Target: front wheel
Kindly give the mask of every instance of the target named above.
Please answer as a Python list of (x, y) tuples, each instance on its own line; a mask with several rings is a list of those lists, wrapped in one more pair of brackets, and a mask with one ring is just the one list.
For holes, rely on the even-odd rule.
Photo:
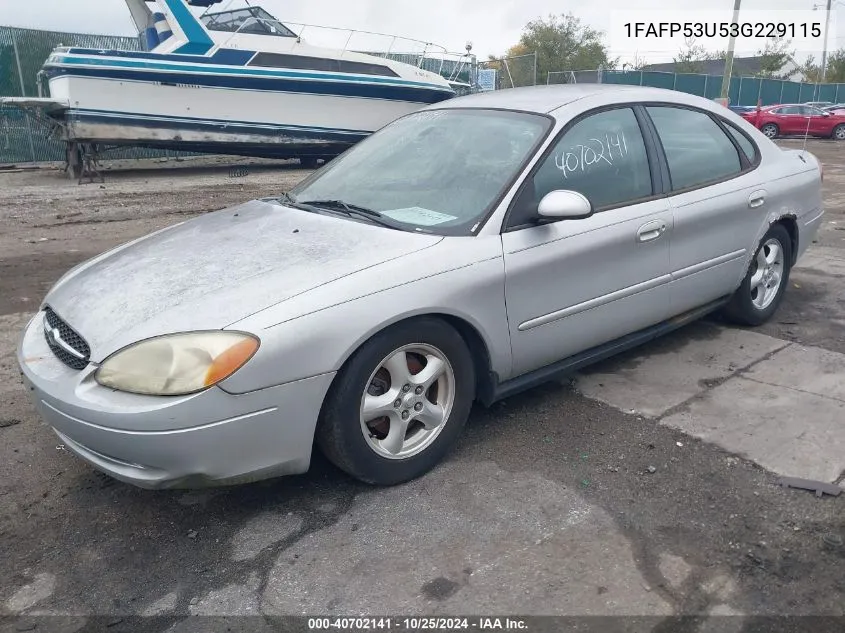
[(317, 442), (324, 454), (338, 467), (364, 482), (380, 485), (394, 485), (414, 479), (433, 468), (454, 444), (468, 417), (475, 394), (475, 375), (472, 357), (461, 335), (446, 322), (426, 317), (409, 320), (379, 333), (362, 346), (350, 359), (338, 375), (323, 409), (317, 430)]
[(839, 141), (845, 141), (845, 124), (841, 124), (836, 126), (833, 131), (832, 138)]
[(757, 326), (769, 320), (779, 306), (787, 286), (792, 258), (792, 243), (788, 232), (781, 224), (774, 224), (763, 238), (749, 267), (748, 273), (725, 309), (725, 313), (728, 318), (742, 325)]
[(772, 123), (764, 125), (761, 129), (762, 133), (769, 139), (775, 139), (779, 134), (779, 130), (778, 126)]

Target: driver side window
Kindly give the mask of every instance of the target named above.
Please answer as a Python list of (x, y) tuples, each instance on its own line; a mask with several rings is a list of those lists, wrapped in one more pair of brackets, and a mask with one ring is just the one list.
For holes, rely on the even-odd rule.
[(590, 115), (574, 124), (560, 139), (535, 173), (525, 184), (508, 224), (510, 228), (531, 223), (536, 216), (539, 203), (545, 195), (554, 190), (569, 190), (584, 194), (597, 212), (603, 208), (635, 201), (652, 196), (653, 190), (646, 149), (636, 116), (631, 108), (619, 108)]

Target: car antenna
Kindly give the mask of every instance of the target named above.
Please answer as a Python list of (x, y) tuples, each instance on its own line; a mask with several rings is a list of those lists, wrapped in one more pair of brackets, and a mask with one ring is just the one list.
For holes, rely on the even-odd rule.
[[(830, 24), (831, 1), (829, 0), (827, 4), (827, 12), (825, 27), (822, 62), (821, 67), (817, 75), (814, 90), (814, 101), (817, 101), (820, 95), (820, 88), (823, 78), (826, 73), (827, 59), (827, 47)], [(807, 119), (807, 125), (804, 137), (802, 151), (801, 155), (803, 160), (806, 150), (812, 114)], [(813, 11), (817, 10), (820, 5), (813, 5)]]
[[(801, 153), (802, 160), (807, 151), (807, 142), (809, 134), (809, 129), (811, 124), (812, 118), (812, 114), (807, 117), (807, 124), (804, 135), (802, 148)], [(814, 100), (817, 100), (820, 91), (821, 77), (821, 72), (817, 76), (816, 83), (814, 89), (813, 96), (814, 94)]]

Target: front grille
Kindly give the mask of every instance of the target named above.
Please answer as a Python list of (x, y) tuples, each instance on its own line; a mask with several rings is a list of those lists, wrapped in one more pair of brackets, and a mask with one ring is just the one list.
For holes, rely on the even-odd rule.
[(84, 369), (88, 365), (90, 358), (90, 348), (86, 341), (51, 309), (47, 307), (44, 312), (44, 326), (45, 338), (50, 348), (59, 360), (71, 368), (78, 370)]

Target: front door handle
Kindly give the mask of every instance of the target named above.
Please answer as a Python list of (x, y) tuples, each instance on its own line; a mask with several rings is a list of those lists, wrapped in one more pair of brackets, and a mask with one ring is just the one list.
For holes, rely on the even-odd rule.
[(748, 206), (751, 208), (757, 208), (761, 206), (765, 203), (765, 191), (754, 191), (749, 197), (748, 202)]
[(637, 241), (643, 243), (652, 241), (660, 238), (666, 232), (666, 223), (661, 220), (656, 220), (641, 226), (637, 232)]

